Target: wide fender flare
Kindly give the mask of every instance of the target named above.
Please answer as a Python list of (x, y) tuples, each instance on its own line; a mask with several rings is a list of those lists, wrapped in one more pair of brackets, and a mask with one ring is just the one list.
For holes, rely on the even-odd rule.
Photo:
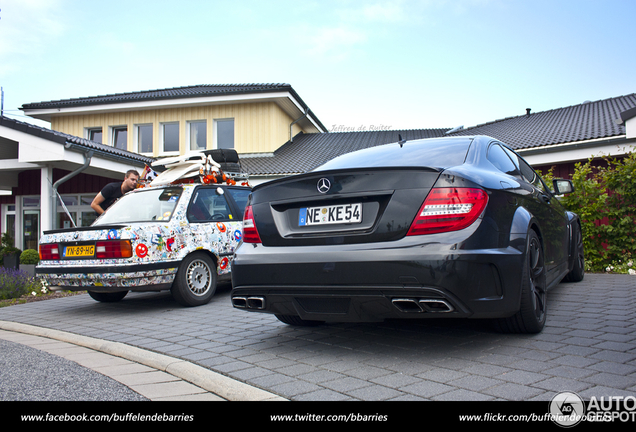
[(509, 245), (523, 253), (526, 253), (526, 245), (528, 233), (532, 228), (536, 231), (540, 238), (542, 237), (541, 230), (541, 226), (539, 222), (530, 211), (524, 207), (518, 207), (513, 216), (510, 233)]
[(578, 215), (578, 214), (575, 213), (570, 211), (566, 211), (567, 216), (569, 224), (573, 226), (576, 223), (580, 223), (580, 219)]
[(572, 270), (574, 263), (575, 256), (577, 255), (577, 246), (574, 242), (574, 230), (577, 226), (581, 231), (581, 235), (583, 235), (582, 226), (579, 216), (575, 213), (570, 211), (566, 211), (568, 222), (569, 251), (568, 264), (569, 269)]

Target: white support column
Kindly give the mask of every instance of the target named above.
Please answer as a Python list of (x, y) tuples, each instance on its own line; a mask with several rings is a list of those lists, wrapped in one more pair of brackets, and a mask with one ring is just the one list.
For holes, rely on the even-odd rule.
[(636, 138), (636, 117), (632, 117), (625, 122), (626, 132), (626, 138), (631, 139)]
[(54, 225), (53, 212), (53, 190), (52, 186), (53, 182), (53, 169), (51, 165), (47, 165), (41, 168), (40, 215), (40, 238), (43, 232), (43, 231), (52, 229)]

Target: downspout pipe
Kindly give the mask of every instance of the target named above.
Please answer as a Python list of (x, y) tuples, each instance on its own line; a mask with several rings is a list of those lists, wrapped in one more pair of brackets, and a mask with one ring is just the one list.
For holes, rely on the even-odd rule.
[[(57, 213), (58, 194), (57, 190), (59, 186), (82, 172), (87, 169), (90, 165), (91, 160), (94, 152), (91, 150), (83, 153), (84, 159), (84, 163), (81, 167), (74, 171), (68, 174), (57, 181), (53, 185), (53, 194), (54, 204), (52, 207), (52, 217), (51, 221), (54, 227)], [(69, 149), (72, 145), (68, 142), (65, 146)]]
[(306, 108), (303, 115), (298, 118), (291, 123), (290, 126), (290, 142), (293, 142), (293, 138), (292, 131), (293, 125), (295, 124), (304, 118), (307, 117), (309, 110)]

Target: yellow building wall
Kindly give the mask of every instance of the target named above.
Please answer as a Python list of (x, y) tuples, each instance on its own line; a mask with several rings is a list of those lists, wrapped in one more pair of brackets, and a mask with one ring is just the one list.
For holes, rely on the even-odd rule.
[[(214, 121), (222, 119), (234, 119), (234, 148), (239, 153), (260, 153), (273, 152), (290, 139), (290, 124), (294, 121), (275, 102), (263, 102), (261, 103), (249, 103), (134, 111), (128, 112), (58, 116), (51, 119), (51, 129), (81, 137), (87, 137), (86, 128), (102, 127), (103, 144), (112, 144), (111, 128), (117, 126), (128, 126), (127, 150), (137, 152), (135, 127), (144, 124), (153, 124), (153, 157), (161, 156), (160, 127), (161, 123), (179, 122), (179, 154), (187, 153), (187, 121), (207, 120), (207, 149), (214, 149)], [(296, 123), (291, 131), (294, 136), (303, 130)]]

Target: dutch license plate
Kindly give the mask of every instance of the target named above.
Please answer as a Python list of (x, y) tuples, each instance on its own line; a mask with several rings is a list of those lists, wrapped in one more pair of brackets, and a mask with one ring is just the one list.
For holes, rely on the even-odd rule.
[(64, 257), (67, 258), (86, 257), (90, 257), (94, 256), (95, 252), (95, 245), (81, 245), (79, 246), (69, 246), (65, 247), (64, 252)]
[(349, 204), (329, 206), (319, 207), (313, 207), (301, 208), (299, 211), (299, 226), (346, 223), (360, 223), (362, 220), (362, 206), (360, 202), (353, 204)]

